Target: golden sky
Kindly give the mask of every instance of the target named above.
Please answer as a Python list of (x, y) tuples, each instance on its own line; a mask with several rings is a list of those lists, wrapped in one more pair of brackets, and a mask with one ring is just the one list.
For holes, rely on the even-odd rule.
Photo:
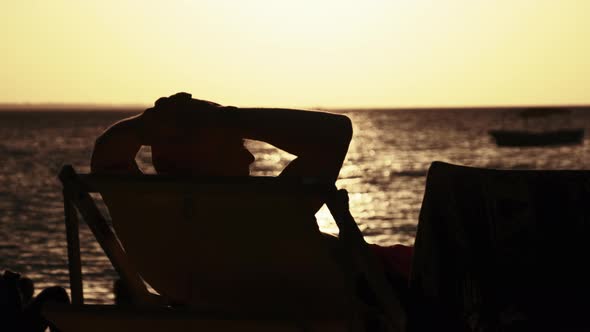
[(62, 103), (149, 104), (158, 97), (180, 91), (191, 92), (194, 97), (239, 106), (324, 107), (328, 108), (357, 107), (472, 106), (510, 105), (590, 104), (590, 0), (277, 0), (100, 0), (3, 1), (0, 16), (0, 103)]

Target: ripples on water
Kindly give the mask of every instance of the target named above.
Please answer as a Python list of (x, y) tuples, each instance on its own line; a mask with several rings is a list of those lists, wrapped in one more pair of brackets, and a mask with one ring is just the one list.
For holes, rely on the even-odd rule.
[[(487, 135), (487, 129), (500, 126), (503, 115), (497, 111), (449, 110), (445, 111), (420, 110), (421, 111), (342, 111), (353, 120), (355, 134), (337, 184), (349, 191), (351, 210), (368, 241), (385, 245), (397, 243), (412, 244), (415, 232), (428, 167), (434, 159), (468, 165), (499, 168), (567, 169), (589, 169), (588, 145), (554, 148), (497, 148)], [(68, 279), (61, 191), (56, 175), (63, 164), (73, 164), (79, 172), (88, 172), (90, 155), (94, 139), (111, 123), (129, 114), (110, 112), (0, 112), (0, 269), (10, 269), (21, 272), (34, 280), (38, 289), (56, 284), (68, 287)], [(86, 227), (82, 227), (81, 234), (85, 295), (89, 303), (112, 303), (112, 281), (115, 275), (108, 261)], [(294, 157), (269, 145), (258, 142), (246, 142), (257, 158), (252, 168), (252, 175), (275, 175)], [(327, 209), (323, 208), (317, 216), (322, 229), (328, 232), (337, 231)], [(579, 110), (574, 112), (574, 124), (589, 127), (590, 114)], [(141, 167), (151, 173), (149, 149), (142, 149), (138, 158)]]

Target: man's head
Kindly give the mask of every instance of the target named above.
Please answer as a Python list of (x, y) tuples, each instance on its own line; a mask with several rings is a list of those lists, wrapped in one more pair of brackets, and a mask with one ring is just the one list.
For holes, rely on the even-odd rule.
[(206, 101), (191, 98), (191, 94), (179, 93), (169, 97), (161, 98), (155, 103), (155, 107), (144, 112), (152, 130), (157, 132), (156, 138), (151, 143), (153, 165), (159, 173), (183, 175), (200, 175), (245, 176), (249, 174), (249, 166), (254, 160), (253, 155), (245, 148), (243, 138), (223, 124), (223, 116), (224, 108), (218, 104)]

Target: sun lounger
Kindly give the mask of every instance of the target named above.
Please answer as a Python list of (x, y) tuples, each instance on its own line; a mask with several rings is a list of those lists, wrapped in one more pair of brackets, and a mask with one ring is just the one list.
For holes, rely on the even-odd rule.
[(590, 331), (590, 323), (587, 318), (590, 295), (590, 271), (587, 267), (590, 251), (590, 171), (549, 171), (495, 170), (466, 167), (434, 162), (429, 170), (417, 233), (410, 289), (414, 303), (410, 316), (411, 331)]
[[(105, 176), (77, 174), (71, 166), (64, 166), (59, 177), (63, 183), (72, 299), (74, 305), (46, 307), (45, 316), (65, 331), (111, 331), (136, 329), (142, 331), (176, 330), (189, 331), (365, 331), (370, 324), (378, 324), (384, 331), (403, 331), (405, 315), (378, 262), (371, 255), (348, 209), (346, 193), (308, 179), (255, 178), (177, 178), (153, 175), (131, 176)], [(90, 228), (129, 291), (132, 299), (131, 306), (84, 305), (78, 234), (78, 212)], [(355, 263), (344, 267), (333, 254), (331, 246), (319, 230), (315, 220), (301, 212), (311, 196), (326, 201), (339, 226), (342, 250)], [(376, 300), (375, 304), (367, 304), (359, 299), (358, 281), (365, 281)], [(105, 200), (113, 225), (112, 229), (90, 193), (100, 193)], [(144, 281), (159, 291), (159, 295), (149, 293)]]

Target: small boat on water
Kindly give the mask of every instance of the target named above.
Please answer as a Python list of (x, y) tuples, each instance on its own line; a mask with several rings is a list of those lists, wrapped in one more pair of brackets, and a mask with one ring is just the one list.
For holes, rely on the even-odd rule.
[[(556, 128), (555, 125), (561, 116), (561, 122), (565, 119), (569, 119), (568, 116), (572, 110), (560, 108), (528, 108), (519, 112), (518, 116), (524, 120), (524, 128), (514, 129), (496, 129), (488, 131), (489, 135), (493, 138), (497, 146), (504, 147), (528, 147), (551, 146), (575, 145), (583, 143), (585, 132), (585, 128)], [(533, 126), (530, 119), (537, 119)], [(543, 129), (534, 129), (534, 127), (539, 127)], [(538, 120), (545, 121), (542, 123)]]
[(532, 147), (537, 146), (546, 146), (573, 145), (580, 144), (583, 140), (585, 132), (584, 128), (575, 128), (571, 129), (566, 129), (536, 132), (520, 130), (490, 130), (488, 133), (494, 138), (496, 145), (509, 147), (510, 146)]

